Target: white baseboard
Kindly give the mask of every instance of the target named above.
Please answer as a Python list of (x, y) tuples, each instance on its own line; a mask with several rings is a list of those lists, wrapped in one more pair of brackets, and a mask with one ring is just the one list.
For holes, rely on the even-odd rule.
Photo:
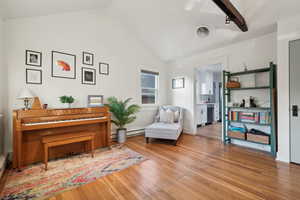
[(183, 131), (183, 133), (191, 135), (196, 135), (192, 130), (184, 128)]
[[(135, 129), (131, 129), (127, 131), (127, 136), (130, 137), (141, 135), (143, 135), (145, 131), (145, 129), (143, 128), (139, 128)], [(117, 137), (116, 132), (113, 132), (112, 134), (112, 138), (114, 141)]]
[(288, 157), (284, 156), (283, 156), (279, 153), (277, 153), (276, 161), (285, 162), (286, 163), (290, 163), (291, 161)]

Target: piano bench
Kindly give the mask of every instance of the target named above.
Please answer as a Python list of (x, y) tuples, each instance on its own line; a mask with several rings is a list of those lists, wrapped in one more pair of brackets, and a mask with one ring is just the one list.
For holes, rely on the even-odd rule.
[[(48, 164), (49, 148), (64, 145), (74, 143), (85, 142), (89, 142), (91, 147), (90, 152), (91, 150), (92, 157), (94, 157), (94, 148), (95, 144), (94, 144), (96, 132), (78, 132), (76, 133), (69, 133), (61, 135), (47, 136), (43, 137), (42, 140), (44, 152), (44, 156), (45, 170), (47, 170)], [(84, 150), (87, 151), (87, 149)]]

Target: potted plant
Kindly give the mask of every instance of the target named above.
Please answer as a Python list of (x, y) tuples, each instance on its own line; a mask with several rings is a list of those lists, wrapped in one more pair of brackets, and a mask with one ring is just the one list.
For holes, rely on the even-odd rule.
[(74, 103), (75, 99), (71, 96), (62, 96), (59, 98), (61, 103), (63, 104), (67, 104), (69, 109), (70, 107), (71, 109), (71, 104)]
[(117, 134), (118, 142), (123, 144), (126, 140), (126, 137), (127, 129), (124, 127), (128, 124), (132, 123), (136, 118), (135, 114), (140, 111), (140, 106), (136, 105), (137, 104), (128, 105), (128, 103), (133, 99), (129, 98), (124, 101), (120, 100), (119, 100), (115, 97), (112, 97), (108, 98), (108, 104), (105, 105), (109, 107), (111, 113), (113, 114), (113, 118), (112, 123), (114, 123), (117, 127)]

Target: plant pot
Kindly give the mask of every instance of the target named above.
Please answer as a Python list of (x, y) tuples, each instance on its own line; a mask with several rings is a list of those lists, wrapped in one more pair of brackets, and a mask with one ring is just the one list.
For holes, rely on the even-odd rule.
[(72, 107), (72, 104), (66, 103), (62, 103), (62, 107), (65, 109), (68, 109)]
[(122, 143), (121, 144), (126, 142), (127, 133), (127, 129), (123, 128), (124, 129), (117, 129), (117, 139), (118, 143)]

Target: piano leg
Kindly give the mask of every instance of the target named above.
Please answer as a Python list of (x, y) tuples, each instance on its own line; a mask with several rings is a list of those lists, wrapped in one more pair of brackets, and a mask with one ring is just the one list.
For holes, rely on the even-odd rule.
[(107, 145), (110, 150), (111, 148), (112, 143), (111, 139), (112, 135), (111, 134), (111, 121), (110, 120), (106, 123), (107, 137)]
[(44, 156), (45, 170), (47, 170), (48, 164), (48, 145), (46, 144), (44, 144)]
[(87, 153), (90, 151), (88, 147), (88, 142), (84, 142), (84, 152)]
[(17, 132), (17, 153), (16, 151), (17, 155), (17, 167), (18, 171), (21, 171), (22, 163), (22, 132)]
[(94, 158), (94, 137), (91, 141), (91, 150), (92, 158)]

